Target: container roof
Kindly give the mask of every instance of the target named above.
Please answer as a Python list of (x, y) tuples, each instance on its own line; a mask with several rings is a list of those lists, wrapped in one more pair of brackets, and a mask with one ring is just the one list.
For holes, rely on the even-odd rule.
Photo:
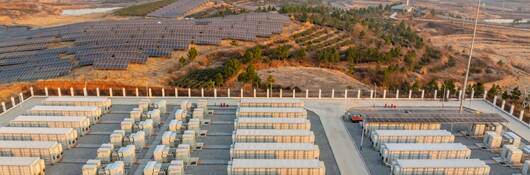
[(231, 162), (232, 168), (320, 168), (322, 163), (318, 160), (305, 160), (285, 159), (233, 159)]
[(243, 98), (239, 101), (242, 103), (302, 103), (303, 105), (303, 102), (302, 101), (298, 99), (286, 98), (250, 98)]
[(49, 97), (44, 100), (46, 102), (104, 102), (110, 100), (109, 98), (105, 97)]
[(376, 130), (375, 129), (374, 134), (382, 136), (384, 135), (397, 136), (435, 136), (452, 135), (449, 131), (445, 130)]
[(444, 143), (428, 144), (408, 143), (385, 143), (384, 142), (383, 147), (389, 150), (469, 150), (469, 148), (464, 145), (460, 143)]
[(88, 118), (83, 116), (19, 116), (12, 120), (13, 121), (77, 121), (88, 120)]
[(98, 107), (94, 106), (49, 106), (37, 105), (30, 109), (33, 110), (45, 110), (62, 111), (95, 111), (99, 109)]
[(401, 168), (460, 168), (479, 167), (483, 167), (487, 166), (486, 163), (478, 159), (397, 159), (396, 162)]
[(240, 123), (304, 123), (308, 122), (308, 120), (304, 118), (273, 118), (255, 117), (243, 117), (235, 119)]
[(63, 134), (68, 132), (72, 132), (74, 130), (71, 128), (53, 128), (35, 127), (0, 127), (0, 133), (33, 133), (52, 134)]
[(507, 120), (498, 114), (494, 113), (459, 113), (452, 110), (448, 111), (440, 110), (434, 110), (430, 112), (426, 110), (419, 111), (409, 110), (394, 110), (396, 111), (388, 110), (381, 111), (377, 110), (358, 110), (358, 112), (363, 115), (365, 122), (407, 122), (448, 123), (480, 123), (503, 122), (508, 122)]
[(0, 141), (0, 148), (48, 148), (53, 147), (57, 145), (61, 145), (57, 143), (59, 142), (51, 141), (13, 141), (4, 140)]
[(317, 150), (320, 148), (316, 145), (307, 143), (234, 143), (233, 146), (234, 150)]
[(303, 113), (307, 111), (303, 108), (283, 107), (241, 107), (237, 110), (239, 110), (239, 112), (254, 112), (271, 113)]
[(33, 163), (38, 161), (41, 158), (35, 157), (0, 157), (0, 165), (13, 165), (22, 166), (29, 165), (33, 164)]
[(270, 136), (270, 135), (275, 136), (290, 136), (309, 135), (313, 135), (313, 132), (308, 130), (303, 130), (285, 129), (238, 129), (235, 131), (236, 135), (243, 135)]

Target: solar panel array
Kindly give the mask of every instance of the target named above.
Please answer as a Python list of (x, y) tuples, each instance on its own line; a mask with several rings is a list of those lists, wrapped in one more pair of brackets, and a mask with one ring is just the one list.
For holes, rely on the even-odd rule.
[(164, 17), (168, 18), (173, 17), (181, 17), (186, 16), (187, 13), (192, 10), (208, 2), (208, 0), (177, 0), (177, 1), (173, 3), (163, 7), (155, 11), (148, 14), (147, 16), (154, 17)]
[[(110, 21), (90, 22), (54, 27), (31, 30), (3, 30), (0, 40), (0, 83), (52, 78), (68, 74), (72, 68), (76, 67), (93, 65), (95, 69), (127, 69), (129, 63), (144, 64), (150, 56), (169, 56), (173, 50), (184, 50), (188, 48), (190, 43), (212, 45), (218, 44), (222, 39), (229, 39), (251, 41), (259, 37), (267, 37), (273, 34), (281, 32), (283, 27), (290, 19), (286, 16), (274, 13), (250, 13), (239, 15), (216, 18), (192, 20), (154, 19), (142, 19), (119, 21)], [(63, 54), (74, 55), (74, 61), (68, 61), (60, 58)], [(73, 46), (57, 48), (57, 44), (63, 42), (72, 42)]]

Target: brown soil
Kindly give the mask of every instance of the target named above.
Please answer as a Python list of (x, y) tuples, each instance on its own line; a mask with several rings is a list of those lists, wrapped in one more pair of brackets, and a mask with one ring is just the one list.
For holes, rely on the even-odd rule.
[(271, 68), (259, 70), (258, 73), (262, 81), (266, 81), (269, 75), (271, 75), (275, 81), (274, 85), (278, 85), (285, 88), (294, 88), (296, 87), (300, 89), (344, 89), (369, 89), (369, 87), (357, 80), (347, 75), (340, 71), (322, 68), (312, 67), (279, 67), (277, 68)]

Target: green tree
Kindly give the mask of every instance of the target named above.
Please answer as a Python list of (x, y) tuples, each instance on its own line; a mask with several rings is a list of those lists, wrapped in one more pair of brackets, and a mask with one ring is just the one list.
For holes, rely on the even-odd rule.
[(179, 58), (179, 62), (181, 66), (183, 66), (187, 64), (187, 60), (182, 56)]
[(484, 94), (485, 90), (483, 83), (479, 82), (475, 84), (474, 84), (472, 88), (473, 88), (475, 95), (476, 96), (480, 96), (478, 95)]
[(445, 89), (446, 91), (449, 90), (450, 92), (454, 92), (456, 90), (456, 86), (453, 80), (445, 80), (442, 85), (442, 89)]
[(351, 61), (348, 65), (348, 72), (353, 75), (354, 75), (356, 71), (355, 64), (352, 62)]
[(224, 78), (227, 78), (235, 74), (239, 71), (241, 65), (238, 59), (232, 58), (230, 58), (225, 64), (223, 68), (223, 72)]
[(296, 50), (292, 53), (292, 58), (299, 60), (301, 60), (305, 58), (306, 56), (306, 52), (305, 48), (301, 48)]
[(521, 98), (522, 93), (521, 92), (518, 87), (515, 87), (515, 88), (511, 90), (511, 92), (510, 99), (515, 102), (515, 101), (519, 101)]
[(425, 89), (426, 90), (430, 92), (434, 92), (435, 90), (439, 90), (439, 87), (437, 82), (435, 81), (437, 80), (432, 79), (434, 80), (429, 81), (426, 86)]
[(208, 80), (207, 83), (207, 88), (210, 89), (214, 88), (215, 86), (215, 82), (212, 80)]
[(498, 95), (502, 90), (500, 86), (495, 84), (493, 84), (491, 88), (488, 91), (488, 98), (494, 98), (494, 96)]
[(217, 73), (215, 77), (215, 85), (220, 86), (222, 86), (224, 83), (224, 78), (222, 74), (221, 73)]
[(193, 47), (191, 47), (188, 51), (187, 56), (189, 59), (189, 60), (193, 61), (198, 55), (199, 54), (197, 50)]
[(274, 82), (275, 84), (275, 79), (271, 76), (273, 75), (269, 75), (267, 79), (267, 84), (268, 88), (272, 89)]

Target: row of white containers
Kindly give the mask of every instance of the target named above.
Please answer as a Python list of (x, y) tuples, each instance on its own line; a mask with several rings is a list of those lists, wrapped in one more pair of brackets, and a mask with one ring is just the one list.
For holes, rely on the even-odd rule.
[(45, 173), (45, 162), (41, 159), (37, 157), (0, 157), (0, 174), (3, 175), (44, 175)]
[(300, 100), (296, 99), (286, 99), (266, 98), (242, 98), (239, 103), (239, 107), (288, 107), (303, 108), (304, 106), (304, 102)]
[(79, 135), (84, 135), (89, 132), (90, 125), (90, 121), (87, 117), (77, 116), (17, 116), (14, 120), (10, 121), (10, 126), (17, 127), (36, 127), (59, 128), (72, 128), (76, 129)]
[(459, 175), (489, 175), (490, 171), (490, 168), (485, 162), (478, 159), (398, 159), (393, 163), (391, 170), (391, 175), (423, 175), (428, 174)]
[(63, 151), (62, 145), (54, 141), (6, 141), (2, 140), (0, 143), (0, 156), (7, 157), (38, 157), (44, 160), (48, 164), (53, 164), (58, 162), (62, 159)]
[(22, 127), (0, 127), (0, 140), (8, 140), (31, 141), (55, 141), (61, 144), (63, 148), (67, 148), (68, 149), (73, 147), (77, 142), (78, 138), (77, 131), (72, 128), (44, 128)]
[(371, 134), (372, 131), (377, 130), (440, 130), (441, 126), (441, 123), (424, 122), (365, 122), (362, 124), (364, 133), (369, 134)]
[(99, 120), (102, 114), (102, 112), (101, 108), (94, 106), (46, 106), (38, 105), (33, 107), (28, 111), (29, 115), (46, 116), (84, 116), (89, 118), (92, 125), (96, 124)]
[(307, 118), (307, 111), (303, 108), (298, 108), (278, 107), (241, 107), (237, 109), (236, 114), (237, 118), (244, 117), (262, 117), (283, 118)]
[(424, 144), (414, 143), (384, 143), (381, 147), (380, 151), (383, 161), (387, 165), (391, 165), (395, 160), (400, 159), (469, 159), (471, 156), (471, 150), (464, 145), (460, 143), (437, 143)]
[(111, 99), (107, 97), (49, 97), (42, 101), (43, 105), (56, 106), (95, 106), (100, 108), (103, 112), (109, 112), (112, 105)]
[(433, 143), (453, 143), (455, 138), (449, 131), (443, 130), (374, 130), (371, 134), (371, 140), (375, 149), (379, 150), (382, 144), (387, 143), (428, 143), (426, 144)]
[(311, 124), (309, 120), (304, 118), (265, 118), (245, 117), (241, 117), (243, 118), (239, 118), (235, 119), (234, 125), (234, 129), (291, 129), (310, 130), (311, 126)]
[(307, 117), (307, 113), (300, 101), (288, 99), (284, 100), (262, 99), (257, 98), (255, 99), (242, 99), (236, 114), (237, 118), (234, 123), (235, 130), (232, 136), (233, 143), (230, 150), (230, 154), (231, 160), (227, 168), (228, 175), (274, 174), (293, 175), (325, 175), (325, 167), (323, 162), (319, 160), (320, 155), (320, 151), (317, 145), (314, 145), (315, 138), (314, 134), (310, 129), (311, 125)]

